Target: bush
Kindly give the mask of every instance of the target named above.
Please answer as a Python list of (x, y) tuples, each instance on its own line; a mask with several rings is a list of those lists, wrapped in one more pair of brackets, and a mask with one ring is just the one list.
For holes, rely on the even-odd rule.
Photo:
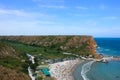
[(43, 78), (42, 77), (38, 77), (38, 80), (43, 80)]

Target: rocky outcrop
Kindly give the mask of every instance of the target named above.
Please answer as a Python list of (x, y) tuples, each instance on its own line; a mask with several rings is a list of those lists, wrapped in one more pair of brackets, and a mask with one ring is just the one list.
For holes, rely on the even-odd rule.
[(18, 72), (14, 70), (7, 68), (6, 68), (2, 66), (0, 66), (0, 80), (31, 80), (28, 75), (25, 74), (21, 72)]

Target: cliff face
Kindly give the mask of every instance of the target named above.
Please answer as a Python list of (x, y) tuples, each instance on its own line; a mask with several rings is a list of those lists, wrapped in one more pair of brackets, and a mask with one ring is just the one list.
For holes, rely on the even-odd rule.
[(49, 47), (53, 47), (53, 48), (55, 47), (64, 51), (74, 53), (80, 54), (84, 55), (84, 53), (91, 54), (95, 55), (96, 53), (95, 49), (96, 47), (96, 43), (93, 38), (92, 36), (1, 36), (0, 39), (3, 40), (15, 41), (20, 42), (26, 44), (35, 45)]

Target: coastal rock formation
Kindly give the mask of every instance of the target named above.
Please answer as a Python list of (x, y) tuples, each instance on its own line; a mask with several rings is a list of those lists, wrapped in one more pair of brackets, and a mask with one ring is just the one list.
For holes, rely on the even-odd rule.
[(14, 41), (26, 44), (33, 45), (42, 46), (46, 47), (57, 48), (59, 50), (61, 50), (67, 52), (78, 54), (85, 55), (83, 54), (91, 55), (89, 54), (96, 55), (96, 51), (95, 50), (96, 46), (96, 42), (95, 42), (93, 37), (91, 36), (2, 36), (1, 35), (0, 40), (5, 40)]
[(31, 80), (28, 75), (25, 74), (21, 72), (18, 72), (12, 69), (6, 68), (2, 66), (0, 66), (0, 80)]

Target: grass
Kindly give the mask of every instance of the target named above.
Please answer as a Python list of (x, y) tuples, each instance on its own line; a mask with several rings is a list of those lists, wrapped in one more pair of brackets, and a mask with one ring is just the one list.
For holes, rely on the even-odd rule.
[[(21, 63), (19, 60), (12, 58), (7, 57), (9, 58), (5, 59), (7, 58), (3, 58), (0, 60), (0, 64), (4, 66), (12, 68), (16, 67), (18, 67)], [(14, 66), (15, 67), (13, 67), (13, 66)]]
[[(42, 57), (46, 59), (52, 59), (59, 58), (63, 58), (67, 56), (67, 55), (62, 54), (62, 51), (57, 48), (51, 47), (50, 46), (48, 47), (41, 46), (29, 45), (21, 43), (10, 41), (5, 41), (3, 42), (13, 47), (16, 51), (22, 58), (26, 58), (26, 53), (32, 54), (38, 57)], [(42, 54), (42, 56), (38, 55), (41, 54)]]
[[(19, 57), (19, 59), (13, 58), (4, 58), (0, 59), (0, 65), (2, 65), (9, 68), (14, 69), (18, 71), (23, 71), (21, 72), (27, 73), (27, 68), (29, 63), (30, 64), (28, 60), (28, 58), (26, 54), (27, 53), (34, 55), (36, 58), (51, 59), (65, 58), (68, 57), (76, 57), (72, 55), (61, 54), (65, 51), (63, 51), (59, 48), (60, 46), (65, 44), (69, 39), (70, 41), (71, 36), (67, 38), (65, 42), (61, 43), (54, 44), (50, 46), (45, 46), (47, 47), (40, 45), (42, 46), (34, 45), (30, 45), (22, 43), (16, 41), (12, 41), (4, 40), (0, 41), (0, 49), (6, 44), (14, 48), (16, 52)], [(87, 45), (88, 44), (84, 44), (83, 46), (79, 48), (71, 47), (69, 50), (69, 52), (68, 50), (64, 52), (68, 52), (72, 53), (77, 54), (89, 55), (90, 54), (86, 52), (88, 51), (84, 51), (84, 50)], [(21, 62), (21, 60), (25, 60), (25, 62)], [(52, 39), (51, 37), (50, 40)], [(80, 53), (76, 53), (77, 52), (78, 52)], [(38, 62), (40, 62), (39, 60)]]
[[(19, 42), (13, 41), (9, 41), (5, 40), (7, 41), (4, 40), (3, 42), (13, 47), (21, 58), (26, 58), (26, 53), (33, 54), (34, 56), (41, 57), (47, 59), (51, 59), (60, 58), (69, 57), (69, 55), (66, 55), (62, 54), (64, 51), (60, 50), (60, 45), (61, 45), (65, 42), (62, 43), (54, 44), (51, 46), (46, 46), (48, 47), (42, 46), (30, 45), (21, 43)], [(85, 47), (88, 45), (86, 44), (82, 44), (84, 45), (78, 48), (72, 47), (68, 50), (70, 51), (65, 51), (67, 52), (73, 53), (76, 54), (87, 55), (91, 53), (88, 53), (85, 49)], [(71, 36), (66, 39), (67, 40), (68, 40), (72, 37)], [(42, 54), (42, 56), (39, 55)]]
[[(39, 58), (46, 59), (56, 59), (70, 57), (76, 57), (73, 55), (62, 54), (63, 52), (67, 52), (77, 54), (87, 55), (91, 54), (86, 51), (85, 50), (85, 49), (87, 45), (88, 44), (83, 44), (82, 46), (78, 48), (74, 47), (72, 47), (68, 50), (64, 50), (64, 51), (60, 49), (61, 44), (63, 47), (66, 43), (67, 42), (72, 38), (72, 36), (68, 36), (70, 37), (67, 37), (67, 39), (65, 39), (65, 41), (61, 43), (57, 43), (49, 46), (36, 45), (34, 44), (30, 45), (22, 43), (16, 41), (2, 40), (0, 42), (0, 49), (2, 49), (2, 46), (3, 48), (6, 43), (9, 46), (13, 47), (19, 58), (20, 59), (15, 58), (11, 58), (9, 57), (0, 59), (0, 65), (2, 65), (9, 68), (14, 69), (17, 71), (21, 71), (25, 73), (28, 73), (27, 69), (29, 65), (30, 66), (34, 68), (36, 68), (36, 66), (38, 63), (41, 63), (41, 60), (37, 61), (36, 59), (36, 61), (37, 64), (35, 65), (30, 65), (31, 63), (32, 62), (28, 61), (28, 57), (27, 57), (26, 53), (34, 55), (36, 58), (37, 59)], [(45, 38), (50, 40), (48, 41), (51, 41), (54, 36), (52, 37)], [(21, 62), (22, 60), (26, 62)], [(39, 80), (41, 80), (40, 78)]]
[(20, 71), (21, 73), (21, 71), (25, 73), (28, 73), (27, 69), (28, 65), (27, 63), (21, 62), (21, 60), (14, 58), (6, 57), (8, 58), (4, 58), (0, 59), (0, 65), (1, 65), (8, 68), (13, 69), (14, 69), (19, 72)]

